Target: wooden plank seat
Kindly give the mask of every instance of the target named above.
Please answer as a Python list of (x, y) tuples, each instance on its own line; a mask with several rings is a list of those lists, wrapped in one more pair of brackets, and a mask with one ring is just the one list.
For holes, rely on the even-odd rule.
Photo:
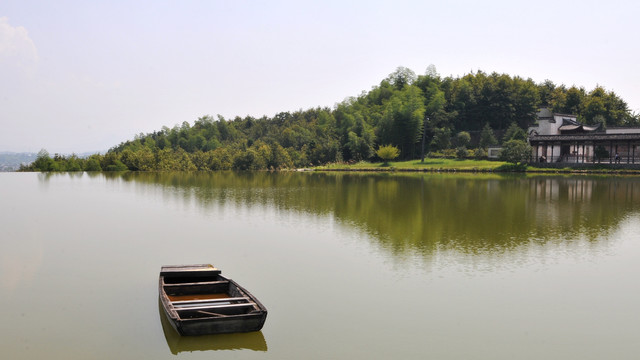
[(175, 310), (179, 312), (183, 311), (204, 310), (228, 309), (235, 308), (251, 308), (257, 305), (252, 302), (245, 302), (247, 303), (230, 304), (226, 304), (212, 305), (210, 304), (194, 306), (184, 307), (176, 307)]
[(216, 305), (225, 305), (223, 303), (231, 304), (233, 302), (247, 302), (251, 299), (245, 296), (240, 297), (228, 297), (222, 298), (204, 299), (184, 300), (180, 300), (172, 301), (173, 306), (177, 308), (179, 307), (200, 306), (207, 304)]
[(229, 284), (229, 280), (224, 280), (220, 281), (212, 281), (192, 282), (170, 283), (166, 283), (162, 286), (166, 287), (164, 288), (179, 287), (201, 285), (224, 285)]

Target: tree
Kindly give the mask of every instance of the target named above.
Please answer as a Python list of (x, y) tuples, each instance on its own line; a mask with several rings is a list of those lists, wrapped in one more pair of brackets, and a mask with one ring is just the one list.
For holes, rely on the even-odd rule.
[(388, 145), (384, 146), (380, 146), (376, 152), (376, 155), (382, 159), (384, 163), (384, 165), (388, 165), (388, 162), (398, 157), (400, 153), (400, 150), (396, 147), (392, 145)]
[[(259, 155), (252, 149), (248, 149), (242, 152), (235, 157), (233, 163), (233, 168), (239, 170), (254, 170), (258, 168), (261, 164), (260, 163)], [(258, 159), (258, 162), (255, 161)]]
[(592, 121), (593, 126), (594, 125), (596, 125), (600, 124), (601, 128), (603, 130), (607, 128), (607, 123), (605, 117), (602, 115), (596, 115)]
[(516, 124), (518, 123), (513, 122), (506, 131), (503, 138), (503, 143), (505, 143), (511, 140), (519, 140), (526, 141), (527, 137), (525, 131)]
[(124, 171), (128, 170), (128, 166), (121, 162), (121, 155), (117, 153), (113, 152), (108, 152), (102, 159), (101, 168), (105, 171)]
[(563, 113), (568, 114), (581, 114), (584, 106), (585, 90), (584, 88), (577, 88), (573, 86), (566, 91), (565, 103), (564, 107), (558, 110)]
[(212, 154), (212, 152), (211, 152), (196, 151), (196, 152), (191, 154), (190, 157), (191, 157), (191, 161), (194, 165), (198, 171), (206, 171), (210, 170), (209, 163), (210, 165)]
[(470, 142), (471, 138), (470, 134), (466, 131), (460, 131), (456, 136), (456, 142), (459, 147), (467, 147)]
[(538, 85), (538, 91), (540, 99), (540, 106), (551, 106), (552, 104), (553, 94), (556, 87), (552, 81), (547, 79), (542, 83)]
[(375, 137), (374, 132), (370, 125), (368, 125), (360, 111), (356, 111), (352, 114), (341, 114), (340, 118), (343, 125), (341, 131), (343, 134), (344, 149), (350, 159), (357, 160), (365, 160), (370, 158), (374, 152), (374, 143)]
[(583, 114), (587, 123), (592, 124), (594, 123), (597, 116), (601, 116), (606, 119), (607, 115), (607, 109), (605, 105), (605, 91), (602, 87), (598, 87), (591, 92), (590, 92), (584, 105), (584, 109)]
[(230, 170), (233, 165), (233, 156), (226, 147), (221, 147), (209, 152), (211, 153), (211, 157), (209, 160), (209, 168), (213, 170)]
[(536, 114), (538, 110), (540, 102), (540, 96), (537, 85), (530, 79), (525, 80), (516, 76), (513, 80), (514, 93), (512, 94), (514, 107), (515, 110), (514, 119), (521, 127), (526, 128), (531, 124), (535, 122), (537, 118)]
[(488, 122), (487, 122), (481, 132), (480, 136), (479, 147), (486, 150), (490, 145), (494, 145), (498, 144), (498, 142), (491, 127)]
[(192, 163), (191, 159), (186, 151), (181, 148), (177, 148), (177, 150), (167, 149), (160, 150), (156, 155), (157, 161), (157, 169), (163, 171), (192, 171), (197, 169), (195, 165)]
[[(399, 67), (370, 91), (348, 98), (333, 109), (321, 108), (279, 113), (272, 117), (254, 118), (250, 116), (228, 120), (219, 115), (215, 118), (207, 115), (199, 118), (191, 125), (185, 122), (146, 135), (141, 133), (131, 140), (120, 144), (98, 159), (101, 163), (96, 168), (106, 169), (124, 163), (131, 170), (154, 170), (254, 168), (279, 168), (297, 166), (318, 165), (346, 160), (368, 160), (375, 154), (376, 144), (388, 144), (398, 148), (402, 159), (424, 158), (425, 152), (449, 149), (453, 146), (469, 148), (471, 144), (466, 134), (480, 132), (478, 148), (486, 150), (488, 146), (512, 140), (527, 141), (525, 129), (534, 124), (539, 103), (551, 106), (554, 112), (578, 115), (579, 122), (600, 123), (608, 126), (637, 125), (640, 121), (640, 115), (631, 113), (626, 103), (615, 94), (599, 86), (588, 92), (582, 87), (557, 85), (548, 80), (536, 85), (532, 80), (504, 74), (477, 72), (457, 78), (449, 77), (441, 78), (433, 66), (429, 66), (425, 74), (417, 77), (410, 69)], [(43, 156), (37, 163), (44, 171), (78, 169), (78, 163), (87, 168), (87, 161), (62, 156), (51, 159)], [(496, 139), (493, 129), (507, 132), (504, 139)]]
[(67, 158), (66, 159), (66, 165), (64, 170), (67, 171), (82, 171), (83, 169), (82, 165), (81, 164), (81, 159), (78, 158), (77, 155), (73, 154)]
[(84, 170), (87, 171), (102, 171), (100, 164), (99, 156), (97, 155), (92, 155), (86, 162)]
[(500, 153), (501, 160), (516, 164), (529, 162), (532, 152), (531, 146), (525, 141), (516, 139), (508, 140), (504, 145)]
[(370, 158), (370, 152), (369, 148), (364, 140), (360, 137), (358, 137), (356, 133), (350, 131), (348, 134), (348, 141), (346, 147), (349, 151), (351, 155), (352, 159), (359, 161), (362, 160)]
[(434, 131), (434, 135), (430, 145), (431, 148), (435, 150), (441, 150), (449, 148), (450, 144), (451, 130), (447, 128), (435, 128)]
[(200, 134), (196, 135), (189, 138), (187, 144), (189, 153), (190, 152), (194, 152), (200, 150), (202, 150), (205, 146), (207, 142), (204, 136)]
[(38, 152), (36, 160), (34, 161), (32, 165), (34, 169), (34, 170), (41, 171), (52, 171), (54, 167), (54, 162), (52, 158), (51, 160), (49, 153), (44, 149), (43, 149)]
[(277, 142), (271, 145), (272, 152), (270, 161), (269, 166), (272, 168), (277, 169), (290, 168), (294, 166), (293, 162), (288, 152)]
[(433, 64), (431, 64), (427, 66), (425, 73), (426, 76), (433, 78), (439, 78), (440, 75), (438, 73), (435, 65)]
[(412, 70), (405, 67), (399, 66), (394, 72), (389, 75), (387, 79), (391, 85), (395, 86), (397, 90), (402, 90), (405, 85), (411, 85), (416, 79), (416, 74)]
[(421, 138), (423, 127), (425, 110), (424, 101), (421, 90), (415, 86), (406, 86), (403, 90), (395, 93), (388, 103), (384, 116), (390, 124), (388, 137), (382, 133), (381, 140), (386, 141), (391, 138), (391, 143), (399, 147), (403, 158), (408, 159), (412, 158), (416, 153), (417, 145)]

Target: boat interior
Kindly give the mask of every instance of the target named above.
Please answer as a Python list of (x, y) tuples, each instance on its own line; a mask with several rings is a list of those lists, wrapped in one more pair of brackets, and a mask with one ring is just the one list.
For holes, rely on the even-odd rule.
[(171, 304), (181, 319), (193, 319), (209, 317), (226, 317), (236, 315), (248, 314), (261, 311), (256, 303), (238, 286), (233, 282), (219, 275), (206, 276), (164, 277), (163, 288)]

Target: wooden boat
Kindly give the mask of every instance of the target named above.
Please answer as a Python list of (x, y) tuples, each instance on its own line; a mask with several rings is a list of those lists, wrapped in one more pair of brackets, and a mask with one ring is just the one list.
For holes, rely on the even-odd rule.
[(181, 335), (202, 335), (228, 333), (258, 331), (263, 327), (267, 314), (267, 310), (252, 294), (232, 280), (221, 275), (221, 271), (208, 264), (188, 265), (162, 266), (159, 279), (159, 298), (165, 313), (172, 327)]

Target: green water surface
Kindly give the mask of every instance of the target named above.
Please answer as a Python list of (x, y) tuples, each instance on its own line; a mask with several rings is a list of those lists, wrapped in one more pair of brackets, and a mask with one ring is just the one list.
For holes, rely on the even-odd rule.
[[(42, 174), (30, 173), (0, 173), (0, 304), (3, 316), (0, 326), (0, 351), (5, 359), (365, 359), (636, 359), (640, 351), (640, 280), (640, 178), (421, 174), (217, 172), (211, 173)], [(168, 327), (157, 304), (157, 279), (161, 264), (212, 263), (255, 294), (270, 311), (262, 332), (181, 339)]]

